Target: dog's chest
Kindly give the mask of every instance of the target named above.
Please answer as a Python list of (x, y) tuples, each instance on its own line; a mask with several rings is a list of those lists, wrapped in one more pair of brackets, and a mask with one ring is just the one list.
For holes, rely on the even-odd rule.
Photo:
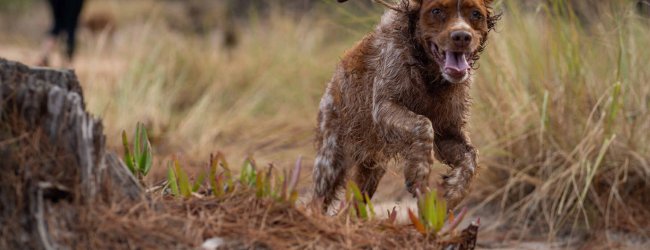
[(446, 116), (453, 120), (452, 116), (453, 116), (459, 112), (464, 112), (465, 108), (465, 86), (461, 84), (437, 83), (432, 83), (428, 84), (415, 84), (410, 92), (405, 95), (405, 104), (408, 109), (416, 113), (427, 117), (432, 120), (445, 120)]

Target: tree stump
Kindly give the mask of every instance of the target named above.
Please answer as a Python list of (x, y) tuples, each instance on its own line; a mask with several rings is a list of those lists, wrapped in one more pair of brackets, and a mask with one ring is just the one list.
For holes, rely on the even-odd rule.
[(0, 249), (38, 248), (43, 249), (61, 248), (68, 244), (59, 242), (67, 228), (72, 227), (85, 208), (101, 202), (108, 203), (141, 200), (143, 192), (138, 182), (114, 153), (106, 152), (102, 122), (87, 112), (81, 87), (73, 71), (42, 68), (31, 68), (19, 63), (0, 58), (0, 220), (1, 230)]

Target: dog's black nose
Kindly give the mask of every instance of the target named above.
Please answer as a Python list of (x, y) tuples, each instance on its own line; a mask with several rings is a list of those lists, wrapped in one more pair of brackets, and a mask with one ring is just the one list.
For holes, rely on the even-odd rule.
[(472, 37), (471, 33), (470, 33), (466, 31), (459, 30), (461, 31), (455, 31), (451, 32), (451, 38), (454, 44), (458, 47), (467, 47), (471, 43)]

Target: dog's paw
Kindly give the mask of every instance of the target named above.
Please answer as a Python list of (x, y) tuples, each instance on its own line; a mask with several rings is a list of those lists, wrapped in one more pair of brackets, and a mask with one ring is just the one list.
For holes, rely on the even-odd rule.
[(461, 168), (453, 168), (448, 174), (443, 176), (443, 181), (444, 197), (446, 200), (448, 209), (452, 209), (456, 207), (464, 198), (468, 192), (470, 182), (472, 177), (472, 173), (467, 173)]
[(416, 198), (423, 193), (427, 191), (427, 186), (425, 183), (416, 181), (415, 182), (411, 182), (407, 181), (406, 184), (406, 188), (408, 192), (412, 194), (414, 198)]

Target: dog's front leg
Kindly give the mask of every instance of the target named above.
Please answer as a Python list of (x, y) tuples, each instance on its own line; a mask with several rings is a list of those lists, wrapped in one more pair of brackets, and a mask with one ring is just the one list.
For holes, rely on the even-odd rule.
[(433, 160), (433, 130), (431, 121), (426, 117), (416, 114), (405, 107), (391, 101), (378, 101), (373, 107), (373, 119), (380, 131), (384, 139), (390, 148), (398, 149), (400, 154), (406, 159), (406, 165), (404, 171), (407, 190), (412, 194), (416, 195), (417, 189), (421, 189), (426, 186)]
[(445, 164), (449, 165), (451, 168), (447, 174), (443, 178), (443, 185), (445, 189), (444, 196), (448, 204), (448, 208), (453, 209), (465, 197), (468, 192), (470, 183), (475, 174), (477, 166), (476, 162), (477, 156), (477, 150), (469, 144), (467, 138), (460, 129), (446, 129), (437, 133), (435, 137), (435, 152), (436, 158)]

